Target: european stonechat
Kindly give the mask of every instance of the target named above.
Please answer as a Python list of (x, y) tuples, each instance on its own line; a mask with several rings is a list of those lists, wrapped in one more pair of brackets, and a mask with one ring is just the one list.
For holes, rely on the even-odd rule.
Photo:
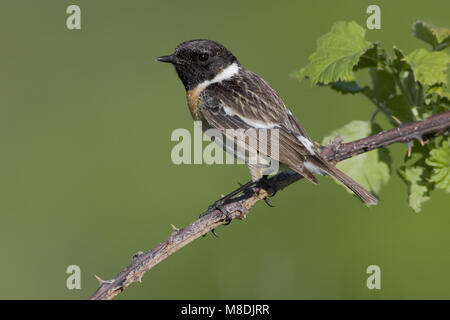
[[(286, 107), (281, 99), (265, 80), (243, 67), (232, 53), (219, 43), (209, 40), (191, 40), (179, 44), (171, 55), (158, 57), (157, 61), (171, 63), (174, 67), (186, 90), (188, 106), (194, 120), (201, 121), (203, 129), (215, 128), (221, 131), (225, 136), (230, 129), (238, 130), (242, 129), (247, 130), (266, 131), (277, 130), (278, 142), (278, 154), (275, 160), (269, 152), (256, 146), (258, 153), (280, 163), (280, 168), (287, 167), (303, 176), (315, 184), (319, 183), (313, 174), (327, 175), (331, 176), (353, 191), (356, 196), (369, 205), (375, 205), (378, 201), (373, 195), (352, 179), (320, 156), (304, 129)], [(264, 165), (247, 162), (254, 183), (267, 175)]]

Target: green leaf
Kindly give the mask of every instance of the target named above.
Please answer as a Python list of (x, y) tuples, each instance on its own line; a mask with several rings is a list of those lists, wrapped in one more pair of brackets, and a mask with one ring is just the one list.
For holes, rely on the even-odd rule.
[(327, 84), (338, 81), (354, 81), (353, 69), (357, 64), (361, 56), (374, 45), (365, 39), (365, 29), (353, 21), (351, 22), (338, 22), (333, 25), (331, 32), (324, 35), (319, 38), (316, 52), (311, 55), (309, 59), (309, 64), (293, 75), (300, 79), (305, 77), (309, 77), (312, 86), (318, 83)]
[(433, 168), (433, 172), (429, 181), (434, 183), (436, 187), (444, 190), (450, 193), (450, 139), (442, 141), (442, 145), (440, 148), (436, 148), (430, 151), (430, 156), (425, 160), (426, 164)]
[(356, 81), (345, 82), (341, 81), (336, 81), (338, 82), (331, 82), (330, 85), (331, 88), (343, 94), (345, 94), (349, 93), (354, 94), (362, 91), (362, 89), (358, 84)]
[(417, 21), (412, 25), (413, 34), (418, 38), (426, 42), (432, 46), (434, 50), (441, 50), (447, 47), (450, 43), (450, 29), (443, 27), (436, 27), (422, 21)]
[(426, 92), (428, 96), (435, 95), (443, 99), (445, 99), (450, 100), (450, 92), (446, 91), (442, 84), (438, 84), (433, 86), (428, 87), (427, 92)]
[(409, 64), (405, 61), (405, 56), (401, 50), (401, 49), (398, 48), (394, 46), (393, 49), (395, 55), (395, 59), (392, 62), (393, 66), (399, 71), (411, 70), (411, 68)]
[(414, 107), (419, 105), (420, 102), (423, 94), (423, 92), (421, 88), (416, 80), (412, 71), (405, 71), (404, 73), (403, 71), (401, 78), (400, 77), (401, 84), (404, 89), (404, 94), (410, 106)]
[(366, 50), (363, 55), (362, 54), (357, 64), (353, 69), (355, 71), (360, 69), (369, 67), (370, 68), (379, 68), (381, 63), (381, 65), (386, 65), (386, 63), (388, 59), (388, 57), (384, 49), (379, 46), (379, 43), (373, 43), (372, 47)]
[(447, 83), (447, 66), (450, 62), (450, 57), (447, 53), (440, 51), (430, 52), (425, 49), (421, 48), (415, 50), (407, 56), (405, 58), (406, 62), (410, 65), (414, 73), (416, 80), (420, 82), (423, 85), (433, 85), (437, 83)]
[[(390, 175), (390, 160), (387, 149), (381, 152), (378, 150), (373, 150), (345, 160), (338, 163), (337, 167), (355, 180), (367, 189), (375, 193), (379, 193), (382, 185), (388, 182)], [(326, 144), (338, 136), (342, 138), (344, 142), (348, 142), (365, 137), (376, 131), (376, 128), (371, 128), (371, 124), (366, 121), (356, 121), (351, 122), (344, 126), (334, 131), (329, 135), (323, 139), (322, 144)]]
[(416, 213), (421, 211), (421, 207), (424, 202), (430, 199), (429, 194), (429, 190), (426, 185), (426, 182), (424, 178), (425, 168), (421, 166), (412, 166), (410, 167), (403, 167), (399, 170), (399, 174), (408, 186), (408, 201), (409, 205)]
[(450, 92), (445, 90), (447, 89), (441, 84), (437, 84), (433, 86), (429, 86), (426, 90), (425, 99), (426, 107), (434, 112), (433, 113), (445, 111), (450, 108)]
[(441, 85), (440, 84), (436, 85), (428, 87), (426, 94), (429, 95), (435, 94), (441, 97), (450, 98), (450, 92), (444, 90), (446, 89)]
[(393, 78), (390, 73), (382, 69), (378, 70), (378, 69), (371, 68), (369, 71), (373, 88), (372, 93), (373, 98), (379, 103), (383, 103), (387, 101), (391, 96), (395, 95), (396, 91), (396, 86)]
[(414, 121), (414, 117), (410, 106), (407, 101), (403, 95), (396, 95), (388, 100), (386, 103), (386, 107), (392, 114), (394, 116), (403, 122), (409, 122)]

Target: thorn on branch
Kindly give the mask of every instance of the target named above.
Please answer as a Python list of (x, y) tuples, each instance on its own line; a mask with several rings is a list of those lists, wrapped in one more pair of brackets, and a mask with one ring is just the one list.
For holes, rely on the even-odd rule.
[(422, 145), (420, 146), (424, 146), (424, 141), (421, 135), (416, 135), (418, 136), (414, 136), (414, 140), (415, 139)]
[(136, 282), (142, 283), (142, 280), (143, 274), (139, 274), (141, 275), (138, 275), (135, 279)]
[(398, 118), (393, 115), (391, 115), (391, 116), (395, 122), (399, 125), (403, 124), (402, 123)]
[(407, 154), (409, 158), (410, 157), (411, 157), (412, 142), (411, 140), (407, 142), (406, 143), (408, 150)]
[(97, 280), (98, 281), (100, 286), (104, 284), (110, 284), (114, 282), (115, 281), (114, 279), (110, 280), (104, 280), (99, 277), (100, 276), (95, 275), (94, 276)]
[(95, 275), (94, 276), (99, 283), (100, 285), (104, 282), (103, 281), (99, 276)]
[(175, 237), (181, 229), (180, 229), (176, 227), (172, 224), (171, 225), (172, 232), (168, 240), (171, 244), (171, 238)]

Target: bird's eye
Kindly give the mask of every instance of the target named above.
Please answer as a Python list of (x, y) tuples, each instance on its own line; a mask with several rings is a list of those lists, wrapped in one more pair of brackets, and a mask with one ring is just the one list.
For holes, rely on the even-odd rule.
[(208, 53), (200, 53), (198, 57), (199, 61), (204, 62), (206, 62), (209, 58), (209, 57)]

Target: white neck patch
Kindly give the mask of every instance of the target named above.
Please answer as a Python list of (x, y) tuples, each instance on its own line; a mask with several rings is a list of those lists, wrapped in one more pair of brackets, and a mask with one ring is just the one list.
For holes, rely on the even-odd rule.
[(236, 62), (232, 64), (225, 68), (219, 73), (211, 80), (206, 80), (197, 86), (197, 90), (201, 91), (211, 84), (216, 83), (222, 82), (222, 81), (230, 79), (239, 72), (239, 67), (237, 63)]

